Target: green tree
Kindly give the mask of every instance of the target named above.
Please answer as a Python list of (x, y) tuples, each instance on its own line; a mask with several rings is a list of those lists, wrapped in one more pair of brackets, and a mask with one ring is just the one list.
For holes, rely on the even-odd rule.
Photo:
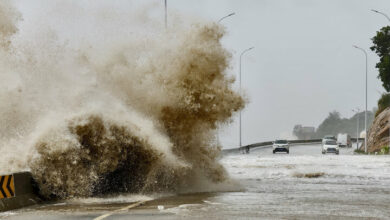
[(390, 92), (390, 26), (386, 26), (381, 29), (381, 30), (377, 32), (376, 36), (372, 38), (373, 44), (374, 44), (370, 49), (376, 53), (379, 56), (380, 60), (376, 65), (376, 68), (378, 68), (379, 72), (378, 78), (382, 81), (383, 86), (387, 92)]
[(337, 135), (338, 129), (337, 130), (334, 128), (339, 128), (341, 123), (340, 113), (336, 111), (332, 111), (334, 112), (330, 112), (328, 116), (319, 126), (316, 133), (318, 137), (322, 137), (325, 135)]
[(389, 106), (390, 106), (390, 93), (386, 93), (388, 94), (382, 94), (381, 98), (378, 101), (378, 110), (376, 112), (375, 116), (379, 115), (381, 112)]

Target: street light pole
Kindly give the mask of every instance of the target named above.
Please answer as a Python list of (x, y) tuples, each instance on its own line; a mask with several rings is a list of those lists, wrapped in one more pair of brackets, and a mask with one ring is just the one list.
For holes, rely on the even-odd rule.
[[(244, 54), (244, 53), (248, 52), (248, 51), (253, 49), (255, 47), (251, 47), (247, 49), (246, 49), (240, 54), (239, 67), (239, 87), (240, 95), (242, 94), (241, 87), (241, 77), (242, 57)], [(241, 125), (242, 127), (241, 118), (241, 111), (240, 109), (239, 116), (239, 146), (241, 150), (242, 144), (242, 132)]]
[[(231, 13), (225, 16), (218, 20), (218, 24), (219, 23), (224, 19), (231, 16), (235, 15), (235, 12)], [(219, 135), (217, 132), (217, 142), (219, 143), (220, 142), (219, 139)]]
[(164, 0), (165, 10), (165, 29), (167, 29), (167, 0)]
[(364, 141), (365, 153), (367, 153), (367, 140), (368, 136), (367, 129), (367, 82), (368, 62), (368, 58), (367, 53), (364, 49), (359, 47), (355, 45), (353, 45), (353, 47), (362, 51), (365, 55), (365, 62), (366, 66), (365, 79), (366, 79), (365, 84), (365, 139)]
[(231, 16), (235, 15), (235, 12), (231, 13), (225, 16), (218, 20), (218, 24), (219, 23), (224, 19)]
[(389, 22), (390, 22), (390, 17), (384, 13), (373, 9), (370, 11), (372, 11), (376, 13), (380, 14), (386, 17)]
[(356, 145), (356, 150), (358, 150), (359, 142), (359, 136), (360, 138), (359, 131), (359, 121), (360, 123), (359, 117), (360, 109), (358, 108), (355, 109), (357, 110), (353, 109), (351, 110), (354, 112), (356, 112), (357, 116), (357, 132), (356, 141), (357, 147)]

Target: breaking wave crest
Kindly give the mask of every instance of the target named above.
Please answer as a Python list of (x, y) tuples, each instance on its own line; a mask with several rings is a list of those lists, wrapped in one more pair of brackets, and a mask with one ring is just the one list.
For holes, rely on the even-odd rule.
[[(231, 89), (234, 79), (226, 75), (231, 55), (222, 47), (220, 40), (224, 34), (224, 28), (215, 23), (191, 25), (189, 29), (177, 24), (167, 32), (161, 29), (150, 31), (148, 25), (154, 27), (155, 23), (142, 20), (141, 26), (149, 32), (133, 34), (122, 28), (126, 19), (110, 19), (110, 28), (100, 27), (98, 35), (106, 39), (96, 44), (95, 39), (86, 37), (81, 45), (78, 39), (67, 39), (67, 44), (62, 43), (58, 33), (51, 29), (32, 41), (27, 39), (31, 33), (22, 29), (17, 33), (18, 14), (7, 1), (0, 3), (0, 11), (10, 8), (8, 29), (0, 28), (1, 47), (0, 52), (0, 62), (5, 69), (0, 75), (6, 82), (0, 86), (1, 109), (0, 120), (1, 141), (0, 152), (6, 159), (1, 162), (3, 172), (30, 170), (38, 184), (41, 194), (48, 198), (86, 197), (110, 193), (127, 192), (147, 192), (207, 190), (204, 186), (221, 183), (228, 179), (224, 169), (218, 162), (220, 147), (215, 137), (218, 127), (230, 122), (233, 113), (243, 108), (244, 99)], [(124, 33), (114, 34), (110, 32), (115, 25)], [(135, 18), (135, 30), (140, 22)], [(110, 15), (122, 18), (122, 14)]]
[(118, 192), (138, 192), (148, 190), (173, 190), (176, 185), (175, 180), (175, 174), (184, 173), (189, 167), (170, 152), (171, 145), (162, 136), (158, 142), (149, 139), (149, 135), (158, 135), (158, 132), (149, 133), (144, 130), (145, 123), (139, 124), (124, 120), (120, 121), (104, 118), (100, 115), (89, 115), (78, 116), (67, 120), (63, 127), (60, 126), (50, 130), (46, 133), (36, 142), (35, 147), (39, 158), (33, 158), (30, 165), (35, 178), (40, 186), (41, 193), (46, 196), (58, 196), (62, 198), (73, 196), (89, 196), (99, 194)]

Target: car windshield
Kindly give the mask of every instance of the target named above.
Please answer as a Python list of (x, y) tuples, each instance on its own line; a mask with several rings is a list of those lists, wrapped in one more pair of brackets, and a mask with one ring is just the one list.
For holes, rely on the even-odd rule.
[(287, 144), (287, 140), (277, 140), (276, 139), (275, 144)]
[(326, 145), (337, 145), (336, 141), (335, 141), (329, 140), (331, 141), (326, 141)]
[(335, 137), (333, 136), (325, 136), (324, 139), (335, 139)]

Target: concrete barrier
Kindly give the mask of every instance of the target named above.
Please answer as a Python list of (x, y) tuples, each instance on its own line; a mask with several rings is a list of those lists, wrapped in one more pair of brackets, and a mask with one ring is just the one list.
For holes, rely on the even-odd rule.
[(0, 175), (0, 211), (5, 211), (19, 208), (27, 206), (36, 204), (41, 201), (37, 195), (34, 181), (31, 175), (31, 173), (27, 172), (20, 172), (22, 173), (17, 173), (6, 175)]

